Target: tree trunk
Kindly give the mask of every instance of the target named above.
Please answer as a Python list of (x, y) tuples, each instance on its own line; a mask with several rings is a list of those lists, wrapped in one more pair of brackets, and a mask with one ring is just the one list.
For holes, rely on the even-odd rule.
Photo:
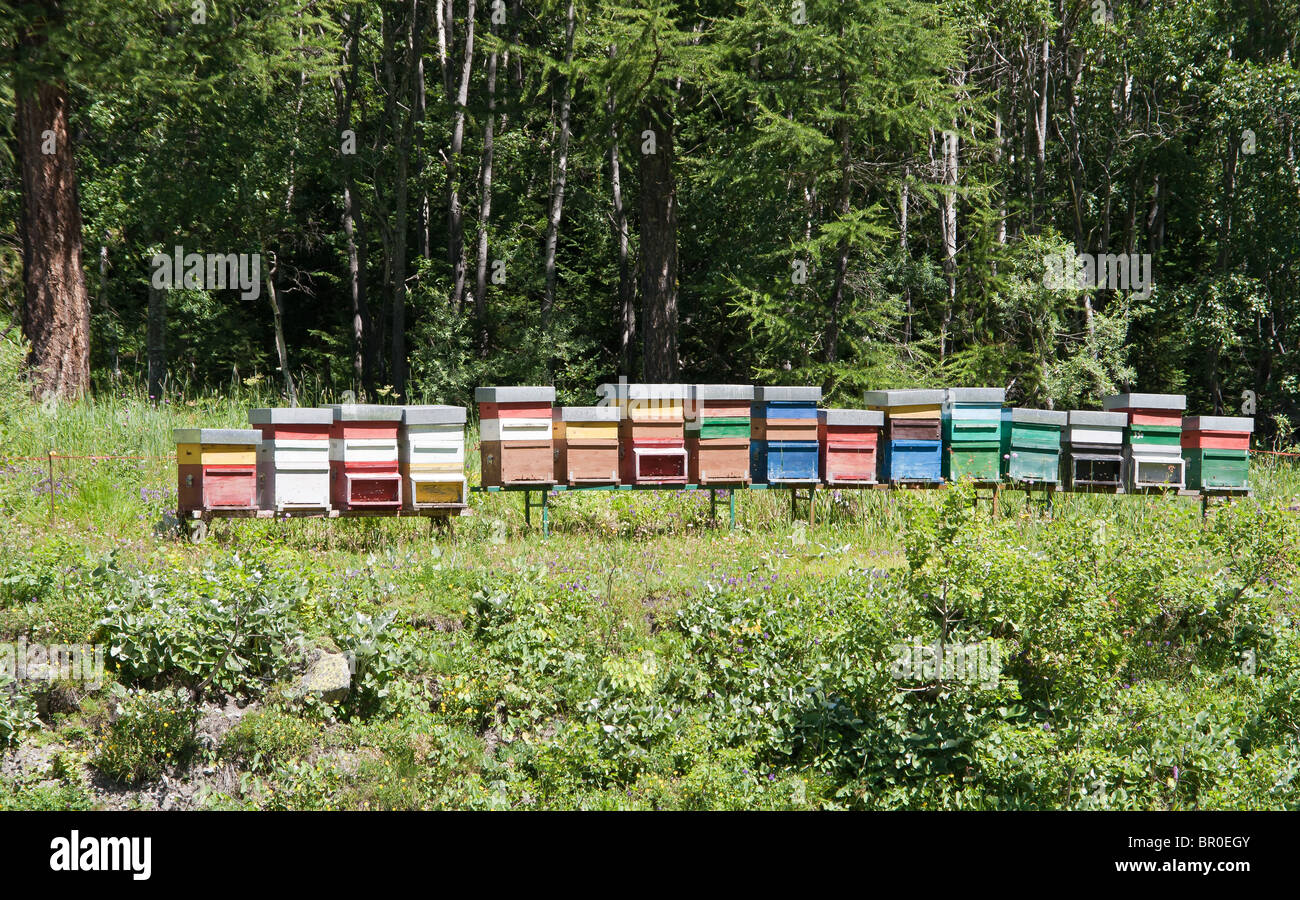
[[(495, 95), (498, 61), (498, 52), (494, 47), (489, 56), (486, 87), (488, 109), (484, 135), (482, 186), (478, 228), (477, 267), (474, 298), (477, 348), (480, 358), (488, 358), (488, 338), (486, 301), (488, 256), (488, 226), (491, 208), (492, 194), (495, 114), (496, 105)], [(491, 36), (496, 37), (496, 25), (493, 21), (489, 27)]]
[[(361, 258), (354, 160), (350, 155), (343, 160), (345, 172), (343, 191), (343, 224), (347, 245), (353, 340), (353, 387), (359, 396), (364, 396), (374, 388), (373, 343), (372, 328), (366, 295), (365, 273)], [(332, 79), (337, 111), (337, 130), (339, 134), (348, 129), (359, 73), (360, 47), (360, 11), (352, 18), (345, 13), (345, 22), (350, 25), (343, 61), (348, 73), (346, 81), (340, 74)]]
[[(453, 126), (448, 164), (448, 224), (449, 232), (448, 259), (453, 268), (452, 306), (459, 314), (463, 304), (466, 278), (466, 256), (464, 242), (463, 212), (460, 192), (459, 165), (464, 136), (469, 83), (472, 71), (476, 0), (469, 0), (466, 21), (465, 46), (460, 80), (454, 103)], [(448, 16), (447, 26), (449, 37), (451, 29), (451, 20)]]
[[(21, 221), (24, 277), (23, 332), (32, 347), (27, 360), (33, 395), (72, 398), (84, 394), (90, 387), (89, 344), (89, 299), (82, 266), (82, 225), (74, 155), (68, 128), (68, 95), (64, 84), (48, 81), (15, 87), (17, 146), (21, 169)], [(45, 38), (27, 35), (20, 39), (26, 50), (43, 45)]]
[(943, 182), (947, 188), (943, 193), (941, 224), (943, 249), (943, 266), (947, 282), (948, 294), (940, 337), (939, 356), (941, 363), (946, 355), (948, 328), (955, 310), (957, 264), (956, 259), (957, 237), (956, 188), (958, 181), (958, 142), (957, 123), (954, 119), (951, 131), (943, 134)]
[(656, 151), (648, 154), (643, 146), (639, 162), (641, 196), (639, 206), (642, 270), (643, 374), (647, 382), (674, 382), (678, 375), (677, 340), (678, 313), (677, 306), (677, 274), (676, 193), (673, 167), (674, 147), (674, 122), (669, 104), (658, 97), (646, 100), (642, 116), (642, 131), (653, 131)]
[(148, 288), (148, 295), (146, 325), (146, 353), (148, 394), (151, 401), (161, 401), (163, 397), (165, 374), (165, 292), (155, 287), (151, 281)]
[[(542, 322), (544, 330), (549, 321), (555, 297), (556, 259), (559, 227), (562, 215), (567, 176), (570, 134), (570, 115), (572, 99), (572, 77), (566, 70), (560, 106), (560, 129), (557, 152), (558, 156), (556, 165), (550, 210), (548, 218), (544, 261), (545, 279), (545, 289), (542, 308)], [(566, 67), (572, 67), (575, 21), (575, 3), (571, 0), (567, 6), (566, 25)]]
[[(276, 286), (276, 279), (278, 272), (278, 257), (274, 254), (270, 254), (271, 265), (266, 278), (268, 297), (273, 316), (273, 325), (278, 361), (283, 377), (284, 393), (295, 408), (298, 404), (297, 394), (288, 361), (286, 342), (283, 329), (283, 312)], [(263, 255), (267, 256), (264, 249)]]
[[(829, 364), (837, 363), (845, 280), (848, 266), (849, 250), (848, 238), (842, 238), (837, 247), (835, 275), (830, 300), (824, 352), (824, 361)], [(841, 106), (841, 116), (837, 125), (841, 154), (839, 196), (837, 202), (837, 213), (841, 221), (848, 216), (851, 208), (851, 193), (852, 161), (847, 113), (848, 83), (842, 70), (838, 78)], [(842, 40), (843, 31), (841, 27), (840, 35)]]
[[(629, 231), (621, 184), (621, 163), (619, 149), (621, 135), (616, 113), (612, 87), (607, 94), (607, 110), (610, 120), (610, 154), (613, 221), (618, 256), (620, 320), (621, 324), (619, 354), (621, 373), (630, 376), (632, 372), (633, 352), (636, 329), (635, 290), (631, 271), (629, 251)], [(611, 60), (616, 54), (616, 48), (612, 45), (609, 50)]]

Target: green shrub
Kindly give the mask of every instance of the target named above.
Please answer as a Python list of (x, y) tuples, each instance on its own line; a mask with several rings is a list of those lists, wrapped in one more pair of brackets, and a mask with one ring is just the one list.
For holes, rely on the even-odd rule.
[(292, 659), (291, 649), (302, 637), (293, 620), (294, 599), (290, 590), (264, 565), (251, 563), (238, 555), (210, 562), (197, 573), (183, 573), (170, 581), (150, 573), (131, 578), (126, 598), (108, 605), (108, 614), (100, 624), (123, 683), (153, 687), (178, 684), (215, 693), (255, 695), (288, 673)]
[(16, 745), (24, 732), (38, 728), (40, 724), (36, 707), (31, 699), (11, 677), (0, 671), (0, 749)]
[(116, 702), (108, 722), (102, 730), (92, 763), (99, 771), (120, 782), (134, 784), (157, 777), (169, 769), (184, 764), (196, 747), (196, 729), (198, 711), (184, 690), (128, 691), (115, 684), (114, 689)]

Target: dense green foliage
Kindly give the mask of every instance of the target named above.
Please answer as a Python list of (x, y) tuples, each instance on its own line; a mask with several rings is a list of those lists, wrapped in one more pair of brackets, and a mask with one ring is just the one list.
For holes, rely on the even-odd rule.
[[(155, 252), (262, 253), (260, 296), (188, 286), (164, 293), (166, 397), (241, 385), (283, 390), (270, 289), (282, 307), (288, 371), (310, 398), (351, 389), (379, 396), (409, 368), (409, 397), (465, 401), (475, 384), (555, 381), (565, 397), (591, 399), (591, 385), (621, 372), (637, 378), (640, 341), (667, 340), (645, 322), (639, 269), (644, 205), (669, 186), (640, 184), (646, 114), (673, 130), (680, 378), (821, 382), (836, 401), (851, 401), (861, 389), (923, 383), (1001, 383), (1028, 405), (1089, 403), (1117, 387), (1188, 392), (1193, 410), (1234, 412), (1252, 389), (1263, 432), (1286, 443), (1297, 418), (1300, 199), (1295, 127), (1300, 109), (1295, 2), (1036, 2), (607, 0), (575, 2), (572, 46), (566, 38), (567, 3), (498, 0), (468, 3), (305, 0), (208, 4), (203, 22), (190, 4), (155, 0), (66, 0), (50, 45), (72, 94), (97, 383), (106, 391), (120, 378), (144, 380), (151, 257)], [(1152, 254), (1154, 292), (1045, 287), (1045, 256), (1073, 254)], [(14, 155), (0, 154), (0, 230), (15, 236), (20, 186)], [(0, 291), (11, 308), (20, 301), (20, 260), (13, 237), (1, 255)], [(23, 4), (3, 3), (7, 43), (34, 12)], [(0, 120), (11, 107), (21, 71), (0, 70)], [(619, 257), (620, 208), (629, 232), (626, 266)], [(614, 203), (612, 164), (618, 159), (622, 206)]]

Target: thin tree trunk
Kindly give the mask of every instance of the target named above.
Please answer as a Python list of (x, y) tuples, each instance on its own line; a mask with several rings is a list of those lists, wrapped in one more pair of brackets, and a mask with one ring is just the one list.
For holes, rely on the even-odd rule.
[[(829, 364), (837, 362), (845, 281), (848, 267), (849, 249), (847, 238), (842, 238), (837, 246), (835, 275), (830, 300), (824, 352), (824, 361)], [(851, 193), (852, 161), (847, 113), (848, 83), (842, 70), (838, 77), (841, 113), (837, 128), (841, 154), (839, 196), (837, 200), (837, 213), (841, 221), (847, 217), (851, 208)], [(843, 27), (839, 34), (843, 39)]]
[[(566, 69), (560, 105), (560, 131), (557, 150), (558, 156), (547, 228), (544, 262), (545, 278), (545, 289), (542, 310), (542, 320), (544, 329), (549, 321), (555, 298), (556, 260), (559, 227), (562, 216), (567, 174), (570, 134), (570, 115), (572, 99), (572, 77)], [(569, 0), (566, 17), (566, 68), (572, 67), (575, 23), (575, 3)]]
[(957, 243), (956, 187), (958, 183), (958, 142), (957, 123), (954, 119), (951, 131), (943, 135), (943, 165), (944, 183), (947, 189), (943, 193), (941, 224), (943, 248), (943, 266), (947, 282), (948, 294), (940, 337), (939, 355), (941, 363), (946, 356), (948, 328), (955, 310), (956, 299)]
[[(415, 80), (418, 60), (422, 52), (422, 19), (418, 0), (410, 0), (405, 40), (401, 92), (407, 97), (408, 110), (403, 117), (401, 103), (393, 103), (393, 133), (398, 139), (396, 158), (393, 242), (393, 279), (391, 369), (394, 393), (398, 399), (405, 400), (407, 391), (406, 310), (406, 280), (409, 185), (409, 171), (414, 135), (416, 96), (419, 90)], [(397, 78), (390, 77), (390, 84), (396, 88)]]
[[(462, 310), (466, 278), (466, 256), (464, 244), (463, 210), (461, 202), (459, 168), (464, 135), (469, 83), (472, 71), (476, 0), (469, 0), (466, 21), (466, 33), (460, 80), (455, 99), (453, 118), (453, 126), (448, 164), (448, 224), (449, 232), (448, 259), (453, 268), (452, 306), (458, 313)], [(449, 15), (447, 23), (449, 39), (451, 30), (451, 19)]]
[[(268, 296), (273, 316), (273, 325), (278, 361), (283, 377), (284, 391), (292, 406), (296, 407), (298, 403), (296, 390), (289, 366), (286, 342), (283, 329), (283, 312), (276, 286), (276, 280), (278, 273), (278, 257), (274, 254), (270, 254), (271, 265), (266, 280)], [(267, 255), (264, 249), (263, 256)]]
[[(631, 269), (629, 250), (629, 227), (623, 199), (621, 179), (621, 164), (619, 148), (621, 138), (612, 87), (607, 93), (607, 110), (610, 121), (610, 154), (613, 221), (618, 256), (620, 320), (620, 335), (619, 358), (621, 362), (621, 373), (631, 376), (636, 328), (635, 290)], [(611, 45), (609, 55), (612, 61), (616, 54), (616, 48)]]
[(151, 281), (148, 287), (148, 295), (146, 325), (146, 354), (148, 395), (151, 401), (162, 401), (165, 376), (165, 292), (155, 287)]
[[(495, 95), (498, 61), (498, 53), (494, 46), (489, 56), (486, 87), (488, 112), (484, 135), (482, 187), (479, 214), (476, 282), (474, 301), (478, 351), (481, 358), (486, 358), (488, 354), (487, 308), (486, 303), (488, 256), (488, 227), (491, 209), (493, 168), (495, 113), (496, 105)], [(489, 26), (491, 37), (496, 37), (496, 24), (492, 21)]]
[[(24, 288), (22, 330), (31, 347), (27, 362), (34, 396), (78, 397), (89, 390), (89, 299), (82, 266), (82, 225), (74, 154), (68, 127), (69, 96), (63, 83), (46, 81), (35, 84), (15, 84), (16, 134), (21, 170), (21, 212)], [(27, 34), (19, 38), (24, 51), (37, 55), (45, 37)], [(52, 4), (46, 4), (52, 17), (58, 15)]]
[[(354, 160), (349, 156), (344, 159), (345, 177), (343, 189), (343, 223), (347, 244), (353, 339), (353, 387), (360, 397), (374, 388), (373, 344), (372, 329), (365, 288), (365, 274), (359, 249), (360, 242)], [(344, 62), (348, 72), (347, 80), (338, 74), (332, 79), (338, 113), (337, 129), (340, 134), (348, 128), (358, 80), (360, 52), (359, 39), (361, 22), (359, 12), (354, 18), (345, 14), (345, 21), (351, 24), (344, 50)]]
[(100, 248), (99, 259), (98, 299), (109, 328), (109, 354), (111, 361), (112, 369), (111, 373), (113, 381), (117, 382), (121, 376), (119, 345), (117, 323), (113, 321), (113, 313), (108, 296), (109, 262), (109, 252), (108, 241), (110, 237), (107, 233)]
[(655, 134), (655, 153), (641, 152), (639, 163), (641, 197), (639, 202), (642, 268), (642, 294), (643, 366), (644, 378), (650, 382), (674, 382), (678, 374), (677, 343), (677, 278), (676, 195), (674, 165), (674, 124), (670, 105), (659, 97), (646, 100), (642, 116), (642, 131), (650, 130)]

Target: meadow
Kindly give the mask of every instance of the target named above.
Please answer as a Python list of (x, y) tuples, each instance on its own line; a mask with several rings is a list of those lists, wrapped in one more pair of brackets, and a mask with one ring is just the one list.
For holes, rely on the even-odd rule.
[[(32, 405), (10, 378), (0, 405), (0, 642), (97, 643), (107, 648), (104, 683), (24, 681), (0, 686), (0, 808), (451, 809), (1272, 809), (1300, 807), (1300, 640), (1297, 636), (1300, 475), (1281, 457), (1254, 466), (1255, 497), (1209, 510), (1183, 497), (1060, 496), (1050, 517), (1008, 493), (996, 515), (966, 487), (907, 494), (824, 492), (815, 527), (791, 522), (786, 496), (753, 491), (739, 499), (737, 530), (710, 523), (707, 494), (561, 495), (553, 505), (551, 538), (524, 526), (519, 497), (479, 496), (450, 534), (433, 533), (422, 520), (217, 521), (201, 545), (179, 538), (173, 516), (172, 427), (242, 425), (246, 408), (269, 400), (248, 389), (151, 406), (130, 389), (69, 405)], [(309, 652), (350, 652), (357, 664), (347, 696), (326, 697), (297, 688)], [(960, 647), (982, 662), (977, 678), (949, 665)], [(71, 457), (107, 454), (141, 459), (59, 459), (49, 485), (48, 450)], [(929, 667), (900, 664), (913, 650), (937, 646)]]

